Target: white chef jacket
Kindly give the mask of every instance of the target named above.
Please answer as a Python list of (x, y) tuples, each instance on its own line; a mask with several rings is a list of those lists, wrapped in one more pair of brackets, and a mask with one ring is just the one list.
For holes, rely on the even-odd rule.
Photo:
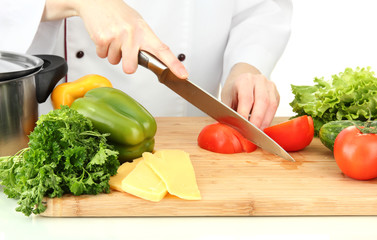
[[(159, 38), (177, 55), (183, 54), (185, 58), (182, 62), (188, 71), (190, 80), (215, 96), (219, 97), (219, 87), (225, 80), (233, 65), (240, 62), (248, 63), (254, 66), (269, 78), (272, 70), (283, 52), (289, 38), (292, 7), (290, 0), (163, 0), (156, 1), (147, 0), (125, 0), (129, 5), (139, 12)], [(121, 89), (139, 102), (154, 116), (200, 116), (202, 112), (159, 82), (154, 74), (140, 66), (135, 74), (127, 75), (122, 70), (121, 64), (113, 65), (96, 55), (96, 49), (86, 30), (82, 21), (79, 17), (72, 17), (63, 21), (45, 22), (39, 23), (44, 7), (44, 0), (2, 0), (5, 4), (0, 10), (0, 50), (11, 51), (33, 54), (54, 54), (65, 56), (68, 66), (68, 73), (65, 81), (72, 81), (88, 74), (98, 74), (104, 76), (110, 80), (115, 88)], [(46, 103), (40, 105), (40, 112), (45, 113), (52, 109), (49, 98)]]

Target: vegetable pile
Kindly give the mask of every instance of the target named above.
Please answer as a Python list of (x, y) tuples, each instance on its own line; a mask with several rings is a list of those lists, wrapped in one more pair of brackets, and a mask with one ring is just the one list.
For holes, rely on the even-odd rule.
[(107, 143), (107, 134), (102, 134), (95, 130), (90, 120), (67, 106), (63, 107), (40, 117), (34, 130), (29, 136), (29, 147), (22, 150), (12, 157), (3, 157), (0, 162), (0, 183), (4, 188), (4, 192), (8, 197), (18, 199), (19, 206), (15, 209), (27, 215), (42, 213), (47, 208), (42, 203), (44, 197), (60, 197), (67, 192), (75, 195), (88, 194), (96, 194), (110, 191), (109, 184), (110, 176), (116, 174), (119, 163), (117, 158), (118, 152), (113, 150), (112, 146)]
[(290, 103), (293, 111), (299, 116), (304, 115), (308, 115), (313, 118), (316, 136), (319, 130), (324, 123), (337, 120), (358, 120), (365, 121), (365, 120), (377, 118), (377, 79), (374, 75), (375, 73), (368, 68), (356, 68), (355, 70), (348, 68), (337, 75), (333, 75), (331, 80), (326, 80), (323, 78), (314, 78), (315, 86), (300, 86), (292, 85), (292, 92), (295, 96), (294, 100)]

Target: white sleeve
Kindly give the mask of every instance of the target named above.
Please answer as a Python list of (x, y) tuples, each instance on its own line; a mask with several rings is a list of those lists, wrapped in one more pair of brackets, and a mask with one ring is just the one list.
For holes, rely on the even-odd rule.
[[(240, 0), (236, 2), (235, 12), (233, 16), (231, 29), (224, 55), (224, 60), (222, 82), (223, 85), (232, 67), (237, 63), (243, 62), (254, 66), (264, 75), (269, 78), (274, 67), (284, 50), (288, 41), (290, 34), (290, 26), (292, 11), (292, 7), (291, 0), (261, 0), (255, 5), (255, 1), (247, 1)], [(249, 3), (253, 2), (254, 4)]]
[(61, 42), (61, 39), (57, 39), (62, 30), (63, 24), (62, 26), (63, 20), (57, 20), (55, 21), (41, 22), (39, 25), (38, 29), (30, 46), (27, 50), (28, 55), (29, 54), (50, 54), (55, 53), (56, 45)]
[(0, 50), (7, 51), (12, 51), (21, 53), (25, 53), (30, 46), (38, 29), (45, 5), (45, 0), (3, 0), (0, 9)]

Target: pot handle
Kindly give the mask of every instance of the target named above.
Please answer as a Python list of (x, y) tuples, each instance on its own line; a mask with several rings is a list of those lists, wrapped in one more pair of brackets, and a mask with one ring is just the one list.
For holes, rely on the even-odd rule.
[(44, 103), (49, 96), (58, 82), (67, 74), (68, 68), (67, 64), (64, 58), (54, 55), (34, 55), (37, 57), (41, 58), (44, 62), (42, 70), (36, 74), (35, 78), (36, 86), (36, 94), (38, 103)]

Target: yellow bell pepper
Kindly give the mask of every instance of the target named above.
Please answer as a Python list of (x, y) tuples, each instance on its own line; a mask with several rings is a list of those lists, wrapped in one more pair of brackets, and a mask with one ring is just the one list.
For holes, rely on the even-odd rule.
[(100, 87), (112, 87), (111, 82), (106, 78), (102, 76), (95, 74), (90, 74), (82, 77), (72, 82), (68, 82), (60, 84), (53, 90), (51, 95), (51, 99), (54, 109), (60, 109), (60, 105), (66, 105), (70, 107), (75, 99), (83, 97), (85, 93), (92, 89)]

